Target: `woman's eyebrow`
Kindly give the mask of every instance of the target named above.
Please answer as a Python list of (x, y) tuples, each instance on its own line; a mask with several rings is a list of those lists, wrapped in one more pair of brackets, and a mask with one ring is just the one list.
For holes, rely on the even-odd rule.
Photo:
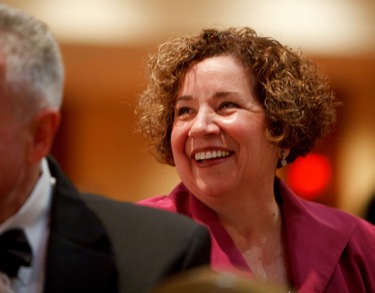
[(218, 98), (218, 99), (227, 97), (232, 95), (236, 95), (236, 93), (234, 92), (222, 91), (224, 92), (219, 92), (215, 93), (214, 98)]
[[(237, 94), (236, 92), (224, 91), (219, 91), (221, 92), (217, 92), (212, 96), (215, 98), (220, 99), (225, 98), (229, 96), (236, 96)], [(176, 98), (176, 102), (181, 101), (186, 101), (191, 100), (194, 98), (190, 95), (183, 95)]]
[(180, 101), (185, 101), (192, 100), (192, 96), (188, 95), (183, 95), (178, 97), (177, 97), (175, 101), (176, 103)]

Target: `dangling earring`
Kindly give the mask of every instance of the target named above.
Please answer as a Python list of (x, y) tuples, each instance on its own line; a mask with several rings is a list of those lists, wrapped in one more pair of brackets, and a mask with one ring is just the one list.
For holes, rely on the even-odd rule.
[(287, 155), (285, 150), (283, 149), (281, 152), (281, 159), (280, 163), (282, 167), (285, 167), (288, 163), (286, 159)]

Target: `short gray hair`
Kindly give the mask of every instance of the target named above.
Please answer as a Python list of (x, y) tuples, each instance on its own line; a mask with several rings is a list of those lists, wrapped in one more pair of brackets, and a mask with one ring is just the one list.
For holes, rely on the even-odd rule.
[(21, 11), (0, 3), (0, 60), (3, 59), (5, 63), (5, 82), (7, 87), (14, 93), (28, 99), (25, 103), (32, 103), (33, 106), (42, 107), (52, 107), (58, 109), (61, 107), (63, 93), (64, 75), (64, 69), (59, 46), (55, 38), (48, 28), (44, 23)]

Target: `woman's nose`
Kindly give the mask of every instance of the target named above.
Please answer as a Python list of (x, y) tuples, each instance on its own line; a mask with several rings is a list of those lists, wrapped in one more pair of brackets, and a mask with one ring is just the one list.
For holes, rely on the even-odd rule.
[(217, 119), (216, 114), (217, 113), (205, 110), (200, 110), (197, 114), (192, 123), (191, 127), (189, 131), (189, 136), (192, 137), (202, 137), (207, 135), (218, 134), (220, 133), (220, 129), (217, 123)]

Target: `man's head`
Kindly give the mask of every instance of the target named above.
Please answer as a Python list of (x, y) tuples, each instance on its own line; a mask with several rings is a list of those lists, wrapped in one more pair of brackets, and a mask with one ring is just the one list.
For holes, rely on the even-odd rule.
[(19, 197), (25, 199), (38, 178), (40, 161), (49, 151), (60, 120), (60, 108), (62, 100), (64, 71), (59, 47), (53, 35), (43, 23), (20, 11), (0, 3), (0, 200), (12, 201)]

